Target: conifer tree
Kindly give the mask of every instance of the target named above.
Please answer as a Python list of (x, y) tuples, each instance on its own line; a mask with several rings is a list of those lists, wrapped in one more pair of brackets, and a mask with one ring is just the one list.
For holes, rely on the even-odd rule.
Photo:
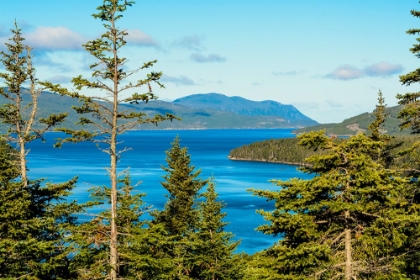
[[(397, 97), (399, 100), (399, 104), (404, 105), (403, 109), (400, 111), (399, 116), (404, 122), (399, 126), (402, 128), (411, 128), (412, 133), (416, 134), (420, 133), (420, 116), (419, 112), (420, 102), (419, 98), (420, 96), (420, 92), (411, 92), (413, 93), (398, 94)], [(400, 76), (400, 82), (404, 85), (409, 86), (414, 83), (414, 84), (420, 82), (420, 68), (412, 71), (407, 74)], [(420, 44), (416, 42), (410, 50), (416, 57), (419, 57), (420, 51)], [(420, 35), (420, 29), (414, 28), (415, 29), (410, 29), (405, 33), (412, 35)], [(411, 13), (413, 16), (419, 18), (420, 16), (420, 11), (412, 10)], [(418, 37), (416, 41), (419, 41)]]
[(199, 190), (207, 184), (207, 180), (202, 180), (197, 178), (201, 172), (201, 170), (194, 171), (195, 167), (190, 165), (191, 160), (186, 147), (180, 147), (180, 138), (177, 136), (172, 144), (170, 149), (166, 152), (166, 156), (167, 167), (162, 167), (167, 173), (164, 177), (165, 181), (160, 184), (169, 192), (168, 199), (163, 210), (159, 212), (155, 212), (156, 221), (164, 225), (169, 235), (183, 235), (196, 229), (199, 221), (198, 209), (196, 207), (196, 201), (199, 197)]
[(222, 221), (227, 214), (222, 212), (224, 204), (218, 200), (218, 196), (215, 189), (215, 184), (213, 180), (210, 180), (206, 191), (202, 195), (203, 201), (198, 202), (198, 208), (200, 219), (197, 234), (195, 235), (197, 246), (196, 244), (194, 254), (196, 259), (194, 269), (191, 273), (194, 279), (243, 279), (243, 274), (244, 266), (240, 256), (233, 254), (238, 245), (240, 241), (232, 242), (233, 234), (229, 232), (225, 232), (224, 227), (229, 223)]
[[(409, 165), (403, 167), (403, 171), (409, 182), (401, 195), (404, 201), (396, 211), (396, 218), (389, 222), (387, 226), (394, 226), (396, 219), (404, 224), (404, 230), (400, 230), (400, 239), (404, 241), (401, 244), (400, 252), (404, 252), (404, 258), (399, 263), (400, 269), (408, 275), (415, 275), (416, 278), (420, 273), (420, 256), (418, 253), (420, 249), (418, 242), (420, 239), (420, 219), (418, 218), (420, 214), (420, 198), (419, 194), (420, 190), (419, 180), (420, 176), (420, 141), (416, 141), (411, 147), (400, 152), (400, 154), (408, 155), (411, 161)], [(403, 94), (396, 94), (399, 100), (399, 104), (403, 106), (398, 116), (402, 121), (400, 128), (410, 130), (412, 134), (420, 134), (420, 92), (411, 92)], [(409, 86), (420, 82), (420, 67), (404, 75), (400, 76), (400, 82), (404, 85)], [(419, 37), (416, 42), (410, 50), (419, 59), (420, 48)], [(416, 28), (410, 29), (405, 32), (410, 35), (420, 35), (420, 29)], [(411, 10), (412, 16), (420, 18), (420, 11), (415, 10)]]
[[(330, 150), (327, 154), (310, 156), (307, 161), (311, 166), (302, 168), (303, 172), (316, 174), (310, 180), (296, 179), (274, 182), (282, 188), (278, 191), (252, 190), (254, 194), (275, 201), (275, 210), (271, 212), (259, 211), (269, 223), (258, 228), (262, 232), (281, 236), (281, 240), (274, 246), (265, 252), (261, 260), (269, 260), (270, 266), (259, 272), (266, 275), (268, 279), (330, 279), (334, 277), (340, 279), (353, 279), (363, 275), (369, 277), (392, 270), (389, 264), (390, 259), (388, 252), (376, 250), (372, 255), (374, 244), (366, 247), (373, 240), (366, 235), (378, 220), (386, 220), (396, 205), (396, 199), (404, 188), (405, 181), (395, 173), (383, 167), (381, 163), (371, 157), (373, 151), (384, 148), (384, 141), (375, 141), (362, 134), (354, 136), (343, 142), (336, 144), (321, 131), (308, 133), (299, 136), (300, 144), (315, 149), (319, 148)], [(390, 246), (394, 245), (395, 240), (390, 240)]]
[[(99, 90), (103, 95), (89, 96), (78, 92), (74, 92), (48, 82), (43, 83), (49, 90), (73, 97), (78, 98), (82, 105), (73, 109), (78, 113), (83, 114), (79, 121), (79, 125), (89, 125), (91, 130), (84, 129), (80, 130), (60, 129), (60, 131), (67, 133), (71, 137), (63, 139), (57, 143), (58, 147), (64, 142), (75, 142), (87, 140), (94, 140), (103, 151), (109, 154), (110, 162), (108, 170), (110, 178), (110, 206), (111, 210), (109, 242), (109, 279), (116, 280), (119, 263), (117, 218), (118, 192), (117, 187), (118, 183), (117, 168), (118, 162), (122, 152), (127, 149), (117, 150), (118, 135), (143, 123), (151, 123), (156, 124), (161, 121), (176, 119), (172, 114), (150, 116), (138, 111), (125, 111), (120, 108), (120, 104), (146, 102), (157, 98), (152, 91), (151, 83), (155, 83), (159, 86), (164, 87), (158, 80), (163, 76), (161, 72), (150, 72), (144, 79), (140, 79), (134, 82), (130, 81), (132, 75), (138, 72), (152, 67), (158, 61), (154, 60), (145, 63), (136, 69), (127, 70), (127, 58), (123, 57), (121, 52), (126, 43), (127, 31), (119, 28), (116, 23), (122, 18), (124, 12), (135, 2), (124, 0), (104, 0), (102, 5), (97, 8), (98, 12), (92, 17), (102, 20), (105, 31), (100, 38), (87, 42), (83, 47), (97, 60), (90, 66), (93, 70), (91, 79), (80, 76), (73, 78), (72, 82), (78, 91), (85, 89)], [(146, 87), (145, 93), (132, 92), (140, 87)]]
[(195, 167), (190, 165), (190, 156), (186, 148), (181, 148), (179, 137), (176, 137), (170, 148), (166, 153), (167, 167), (162, 167), (167, 173), (164, 177), (165, 181), (160, 184), (168, 191), (168, 199), (162, 211), (155, 211), (151, 214), (155, 217), (154, 225), (162, 225), (168, 237), (165, 245), (167, 248), (167, 255), (174, 261), (174, 266), (171, 275), (172, 279), (190, 279), (194, 264), (194, 249), (196, 245), (194, 241), (194, 237), (199, 225), (199, 212), (197, 208), (197, 199), (200, 197), (199, 192), (203, 186), (207, 185), (207, 180), (198, 179), (201, 170), (195, 171)]
[[(17, 150), (18, 154), (17, 158), (22, 182), (25, 187), (28, 185), (27, 170), (27, 162), (26, 157), (27, 151), (26, 147), (27, 143), (42, 137), (42, 134), (53, 126), (61, 123), (66, 117), (68, 113), (62, 113), (57, 115), (51, 114), (48, 118), (38, 119), (36, 117), (38, 109), (38, 98), (41, 93), (42, 89), (38, 88), (38, 81), (35, 76), (35, 69), (32, 62), (31, 48), (24, 44), (24, 39), (16, 22), (15, 29), (11, 29), (13, 36), (10, 43), (5, 43), (8, 52), (0, 51), (0, 60), (4, 65), (6, 72), (0, 73), (0, 77), (8, 88), (0, 88), (0, 95), (4, 97), (7, 102), (0, 106), (0, 120), (8, 126), (8, 132), (4, 136), (10, 142), (17, 144)], [(24, 95), (29, 95), (31, 100), (30, 102), (23, 103)], [(44, 124), (43, 129), (34, 129), (34, 124)], [(22, 87), (29, 85), (29, 90)]]
[[(126, 279), (148, 279), (144, 277), (150, 265), (144, 262), (149, 256), (146, 240), (149, 231), (145, 228), (146, 221), (142, 220), (142, 216), (147, 209), (143, 205), (142, 197), (145, 195), (140, 193), (132, 194), (134, 187), (131, 183), (130, 175), (127, 171), (125, 176), (119, 179), (118, 191), (117, 218), (119, 253), (118, 277)], [(95, 215), (95, 218), (90, 221), (81, 224), (74, 227), (73, 233), (69, 239), (71, 245), (76, 252), (71, 265), (72, 270), (77, 274), (79, 279), (98, 279), (108, 274), (110, 264), (108, 259), (109, 249), (109, 238), (111, 213), (109, 209)], [(110, 202), (110, 197), (111, 191), (109, 187), (103, 186), (90, 189), (92, 199), (90, 206), (103, 206)], [(157, 236), (151, 231), (149, 238)]]
[[(16, 149), (11, 149), (6, 146), (7, 156), (2, 163), (0, 186), (0, 278), (29, 279), (61, 279), (73, 277), (68, 269), (69, 263), (69, 251), (65, 243), (65, 237), (68, 233), (68, 226), (74, 224), (76, 219), (73, 214), (81, 210), (80, 206), (73, 202), (65, 202), (66, 198), (74, 187), (76, 178), (64, 183), (42, 185), (42, 180), (29, 180), (27, 173), (27, 143), (42, 137), (43, 132), (64, 120), (67, 114), (50, 115), (47, 119), (37, 119), (37, 101), (41, 90), (38, 86), (34, 68), (32, 64), (31, 48), (23, 43), (24, 39), (19, 28), (15, 22), (15, 29), (12, 30), (13, 36), (7, 44), (7, 52), (1, 52), (0, 60), (4, 65), (6, 72), (0, 74), (7, 88), (0, 88), (0, 93), (7, 102), (0, 107), (0, 119), (8, 128), (8, 132), (3, 138), (11, 143), (16, 143)], [(40, 124), (44, 125), (43, 129), (33, 129)], [(26, 95), (30, 97), (30, 103), (24, 101)], [(27, 84), (30, 89), (23, 89)]]

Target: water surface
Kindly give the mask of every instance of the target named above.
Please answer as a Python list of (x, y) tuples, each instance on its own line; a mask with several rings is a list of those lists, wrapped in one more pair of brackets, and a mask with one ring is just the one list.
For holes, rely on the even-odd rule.
[[(258, 209), (273, 210), (273, 203), (251, 195), (246, 190), (250, 188), (275, 190), (279, 188), (267, 181), (274, 179), (286, 180), (292, 177), (307, 177), (298, 171), (295, 166), (270, 163), (242, 161), (231, 161), (227, 157), (231, 149), (253, 142), (276, 138), (287, 138), (294, 137), (290, 129), (270, 129), (246, 130), (236, 129), (234, 130), (186, 130), (130, 131), (119, 138), (121, 148), (128, 147), (132, 149), (123, 154), (119, 166), (121, 171), (129, 166), (133, 183), (142, 182), (136, 187), (136, 191), (147, 193), (143, 200), (148, 204), (161, 210), (166, 200), (165, 195), (166, 191), (160, 183), (165, 172), (161, 169), (161, 165), (166, 165), (165, 154), (174, 138), (179, 135), (181, 142), (181, 146), (186, 146), (191, 156), (192, 165), (201, 170), (201, 178), (205, 179), (214, 177), (219, 198), (227, 204), (224, 209), (227, 214), (226, 221), (230, 223), (225, 230), (235, 233), (235, 239), (240, 239), (241, 243), (237, 251), (251, 254), (269, 247), (278, 239), (258, 232), (254, 229), (265, 222), (260, 215), (254, 212)], [(79, 175), (79, 181), (71, 198), (81, 202), (89, 200), (87, 189), (97, 185), (107, 185), (109, 181), (105, 168), (109, 165), (108, 155), (102, 152), (92, 143), (67, 144), (60, 149), (53, 149), (54, 138), (64, 136), (57, 133), (46, 133), (46, 144), (39, 141), (31, 143), (28, 164), (32, 178), (44, 178), (52, 182), (62, 182)]]

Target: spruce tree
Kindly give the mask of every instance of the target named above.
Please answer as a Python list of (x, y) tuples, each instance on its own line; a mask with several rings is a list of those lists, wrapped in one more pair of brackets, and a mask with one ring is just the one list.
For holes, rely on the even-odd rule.
[(168, 257), (172, 259), (174, 264), (170, 275), (171, 279), (190, 279), (194, 267), (195, 235), (200, 222), (199, 211), (197, 208), (197, 201), (200, 196), (199, 192), (203, 186), (207, 185), (207, 180), (198, 179), (201, 170), (195, 171), (195, 167), (190, 165), (191, 161), (190, 156), (186, 148), (181, 148), (179, 137), (176, 137), (166, 155), (167, 167), (162, 167), (167, 173), (164, 177), (165, 181), (160, 184), (168, 191), (167, 201), (163, 210), (151, 212), (155, 218), (154, 222), (155, 226), (161, 225), (166, 232), (168, 238), (161, 245), (166, 247)]
[[(2, 151), (7, 151), (7, 156), (2, 163), (0, 186), (0, 278), (39, 279), (58, 279), (73, 278), (69, 270), (70, 254), (69, 248), (65, 244), (65, 238), (69, 233), (69, 226), (75, 224), (76, 219), (74, 213), (80, 211), (82, 207), (75, 203), (65, 201), (70, 192), (75, 187), (76, 177), (65, 183), (55, 184), (50, 183), (42, 184), (42, 180), (29, 179), (27, 172), (27, 143), (36, 139), (41, 138), (43, 133), (53, 126), (63, 121), (67, 114), (51, 115), (45, 119), (37, 119), (37, 102), (41, 90), (35, 77), (35, 70), (32, 63), (31, 48), (25, 44), (20, 30), (15, 22), (15, 29), (12, 30), (13, 36), (10, 43), (6, 43), (7, 51), (1, 53), (0, 59), (6, 71), (0, 75), (7, 87), (0, 89), (0, 94), (7, 100), (0, 108), (0, 119), (8, 128), (8, 132), (3, 136), (5, 140), (17, 146), (13, 150), (7, 146), (2, 146)], [(25, 96), (29, 96), (30, 102), (24, 102)], [(23, 89), (24, 85), (29, 85), (29, 89)]]
[[(299, 135), (300, 144), (315, 149), (319, 148), (329, 150), (327, 154), (310, 156), (306, 161), (311, 166), (301, 168), (304, 172), (315, 175), (311, 180), (293, 179), (286, 181), (274, 181), (281, 189), (277, 191), (252, 190), (254, 194), (275, 201), (275, 209), (271, 212), (261, 210), (259, 211), (269, 223), (258, 228), (261, 232), (277, 235), (281, 237), (278, 243), (264, 253), (260, 259), (272, 265), (258, 272), (270, 279), (330, 279), (334, 277), (341, 279), (352, 279), (368, 275), (372, 277), (392, 269), (389, 263), (391, 258), (387, 252), (378, 250), (373, 255), (375, 244), (366, 245), (373, 241), (367, 234), (374, 227), (378, 226), (378, 221), (386, 220), (397, 203), (396, 199), (404, 188), (405, 181), (394, 172), (386, 168), (378, 161), (371, 157), (372, 152), (384, 148), (384, 141), (375, 141), (362, 134), (351, 137), (346, 141), (336, 144), (321, 131)], [(398, 246), (392, 243), (396, 240), (390, 240), (390, 247)]]
[[(119, 252), (119, 256), (118, 277), (125, 279), (149, 279), (145, 276), (151, 265), (146, 262), (149, 255), (147, 243), (147, 238), (157, 237), (151, 230), (150, 237), (148, 231), (145, 227), (148, 221), (142, 220), (142, 216), (148, 209), (143, 204), (142, 198), (145, 194), (139, 193), (132, 194), (135, 187), (132, 185), (129, 173), (128, 172), (119, 180), (118, 189), (117, 220)], [(111, 214), (110, 210), (106, 209), (98, 214), (95, 214), (93, 219), (75, 226), (68, 240), (70, 245), (76, 253), (73, 258), (71, 265), (72, 271), (77, 274), (79, 279), (96, 279), (101, 278), (108, 274), (110, 266), (108, 258), (109, 250), (109, 238)], [(111, 191), (109, 187), (103, 186), (92, 188), (90, 191), (92, 200), (89, 204), (98, 208), (109, 203), (111, 198)]]
[(166, 152), (166, 156), (167, 167), (162, 167), (167, 173), (164, 177), (165, 181), (160, 183), (169, 192), (168, 199), (163, 210), (159, 212), (154, 213), (157, 222), (163, 224), (169, 235), (183, 235), (196, 229), (199, 221), (198, 209), (196, 207), (196, 201), (199, 197), (199, 190), (207, 184), (207, 180), (203, 180), (196, 178), (200, 175), (201, 170), (194, 171), (195, 167), (190, 165), (191, 160), (186, 147), (180, 147), (180, 138), (177, 136), (172, 144), (170, 149)]
[[(6, 72), (0, 73), (0, 77), (8, 88), (0, 88), (0, 95), (4, 97), (7, 102), (0, 106), (0, 119), (8, 128), (7, 134), (3, 135), (9, 142), (16, 143), (17, 147), (17, 159), (20, 170), (20, 175), (24, 186), (28, 186), (27, 165), (26, 153), (28, 152), (26, 147), (27, 143), (39, 138), (42, 138), (42, 134), (53, 126), (60, 124), (66, 117), (68, 113), (62, 113), (57, 115), (52, 114), (46, 118), (37, 120), (38, 106), (38, 99), (42, 89), (38, 87), (38, 81), (35, 76), (35, 69), (32, 62), (31, 47), (24, 44), (24, 38), (16, 22), (15, 29), (11, 30), (13, 37), (9, 39), (11, 43), (5, 43), (8, 52), (0, 51), (0, 60), (5, 68)], [(34, 129), (34, 124), (44, 124), (43, 129)], [(30, 102), (23, 101), (25, 95), (30, 95)], [(23, 86), (29, 84), (29, 89), (24, 89)]]
[(196, 238), (194, 270), (191, 273), (194, 279), (243, 279), (244, 264), (239, 255), (235, 255), (234, 252), (240, 241), (232, 242), (233, 234), (224, 230), (224, 228), (228, 223), (222, 220), (227, 216), (222, 211), (224, 206), (223, 202), (218, 201), (218, 196), (215, 189), (215, 184), (213, 180), (210, 180), (206, 191), (202, 195), (203, 201), (198, 202), (198, 208), (200, 220), (196, 235), (194, 237)]
[[(97, 8), (98, 12), (92, 16), (102, 21), (105, 31), (99, 38), (88, 42), (82, 46), (97, 60), (89, 67), (93, 70), (91, 79), (80, 76), (73, 78), (72, 82), (77, 90), (92, 89), (96, 94), (98, 90), (103, 94), (94, 96), (71, 91), (48, 82), (42, 82), (49, 90), (73, 97), (78, 98), (82, 105), (73, 109), (81, 115), (79, 125), (89, 125), (90, 129), (74, 130), (64, 128), (59, 130), (70, 135), (69, 138), (62, 139), (57, 143), (58, 147), (63, 143), (90, 140), (95, 141), (103, 151), (109, 154), (110, 164), (108, 170), (110, 178), (110, 210), (109, 256), (109, 278), (113, 280), (117, 279), (119, 267), (118, 238), (118, 215), (117, 211), (118, 199), (118, 182), (117, 167), (121, 153), (130, 148), (117, 149), (118, 136), (128, 130), (136, 127), (140, 124), (149, 123), (157, 124), (162, 121), (176, 119), (172, 114), (148, 116), (143, 112), (121, 110), (120, 105), (124, 103), (133, 103), (146, 102), (157, 98), (152, 91), (152, 83), (156, 83), (159, 87), (164, 87), (158, 80), (162, 77), (162, 72), (150, 72), (144, 79), (140, 79), (134, 82), (130, 81), (133, 75), (142, 70), (150, 68), (158, 61), (150, 61), (135, 69), (127, 70), (127, 59), (122, 54), (122, 49), (126, 44), (127, 31), (120, 29), (117, 25), (123, 14), (134, 2), (125, 0), (104, 0), (102, 5)], [(132, 92), (142, 87), (146, 87), (145, 93)]]
[[(401, 242), (400, 251), (404, 253), (404, 257), (398, 264), (401, 270), (405, 272), (408, 277), (413, 275), (418, 278), (420, 274), (420, 256), (418, 253), (420, 249), (418, 242), (420, 239), (420, 219), (418, 218), (420, 214), (420, 195), (419, 197), (420, 187), (419, 181), (420, 175), (420, 141), (416, 141), (411, 147), (399, 153), (408, 155), (411, 162), (403, 166), (402, 170), (409, 182), (401, 196), (403, 202), (396, 211), (396, 216), (399, 222), (404, 222), (404, 229), (399, 230)], [(412, 134), (420, 134), (420, 92), (411, 92), (403, 94), (396, 94), (399, 100), (399, 104), (403, 106), (398, 116), (402, 121), (400, 128), (410, 130)], [(420, 82), (420, 67), (404, 75), (400, 76), (400, 82), (404, 85), (408, 86)], [(420, 48), (419, 37), (416, 42), (410, 50), (419, 59)], [(405, 32), (410, 35), (420, 35), (420, 29), (416, 28), (410, 29)], [(412, 10), (411, 12), (412, 16), (420, 18), (420, 11)], [(394, 218), (388, 225), (394, 227), (396, 222)]]

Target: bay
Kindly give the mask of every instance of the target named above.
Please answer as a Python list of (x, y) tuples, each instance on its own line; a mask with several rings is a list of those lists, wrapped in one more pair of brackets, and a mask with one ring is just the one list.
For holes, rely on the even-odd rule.
[[(172, 141), (178, 135), (181, 141), (181, 146), (187, 147), (191, 157), (192, 165), (201, 170), (201, 178), (205, 179), (213, 177), (219, 197), (226, 205), (224, 210), (227, 214), (225, 220), (230, 223), (225, 230), (235, 233), (235, 240), (242, 240), (237, 251), (252, 254), (267, 248), (279, 238), (257, 232), (254, 228), (266, 223), (260, 215), (256, 213), (256, 209), (273, 210), (273, 202), (268, 202), (264, 199), (253, 196), (246, 190), (250, 188), (275, 190), (279, 188), (268, 181), (274, 179), (286, 180), (293, 177), (307, 178), (307, 175), (298, 171), (296, 166), (261, 162), (233, 161), (227, 158), (231, 149), (258, 141), (276, 138), (293, 138), (292, 129), (230, 129), (226, 130), (149, 130), (131, 131), (119, 137), (119, 148), (131, 148), (122, 155), (119, 165), (119, 172), (129, 167), (133, 183), (140, 182), (135, 191), (146, 193), (144, 200), (146, 204), (161, 210), (166, 200), (165, 195), (166, 191), (161, 185), (162, 177), (165, 173), (160, 166), (166, 165), (165, 156), (165, 151), (169, 149)], [(77, 185), (70, 198), (81, 203), (89, 200), (88, 188), (98, 185), (108, 185), (109, 180), (106, 171), (109, 161), (107, 154), (102, 152), (92, 143), (87, 142), (74, 144), (66, 144), (60, 149), (53, 148), (54, 139), (65, 135), (58, 133), (47, 133), (45, 137), (46, 143), (35, 141), (29, 145), (30, 151), (28, 158), (29, 175), (33, 178), (45, 178), (47, 182), (63, 182), (75, 176), (79, 177)]]

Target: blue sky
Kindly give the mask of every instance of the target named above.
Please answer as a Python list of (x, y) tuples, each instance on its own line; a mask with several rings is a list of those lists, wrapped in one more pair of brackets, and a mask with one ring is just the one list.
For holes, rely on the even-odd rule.
[[(416, 37), (404, 33), (411, 28), (420, 27), (420, 20), (411, 16), (410, 9), (420, 9), (418, 0), (391, 1), (375, 0), (338, 1), (334, 0), (246, 0), (214, 0), (210, 1), (174, 0), (155, 0), (151, 1), (139, 1), (126, 11), (118, 26), (128, 30), (129, 36), (124, 55), (130, 59), (129, 66), (134, 68), (146, 61), (157, 59), (157, 63), (153, 70), (164, 72), (163, 81), (167, 89), (154, 89), (160, 99), (169, 100), (196, 93), (218, 92), (230, 96), (240, 96), (253, 100), (274, 100), (284, 104), (291, 104), (308, 116), (320, 122), (339, 122), (360, 113), (373, 110), (376, 103), (378, 90), (382, 90), (388, 106), (396, 105), (396, 93), (419, 91), (419, 86), (413, 85), (408, 88), (400, 85), (399, 76), (417, 68), (419, 61), (409, 50)], [(93, 60), (80, 45), (99, 36), (104, 30), (100, 21), (90, 17), (103, 1), (95, 0), (76, 0), (68, 1), (46, 0), (2, 1), (2, 16), (0, 20), (0, 42), (6, 42), (15, 19), (22, 29), (27, 43), (34, 48), (34, 62), (39, 80), (49, 80), (71, 87), (70, 78), (79, 75), (90, 76), (89, 65)]]

